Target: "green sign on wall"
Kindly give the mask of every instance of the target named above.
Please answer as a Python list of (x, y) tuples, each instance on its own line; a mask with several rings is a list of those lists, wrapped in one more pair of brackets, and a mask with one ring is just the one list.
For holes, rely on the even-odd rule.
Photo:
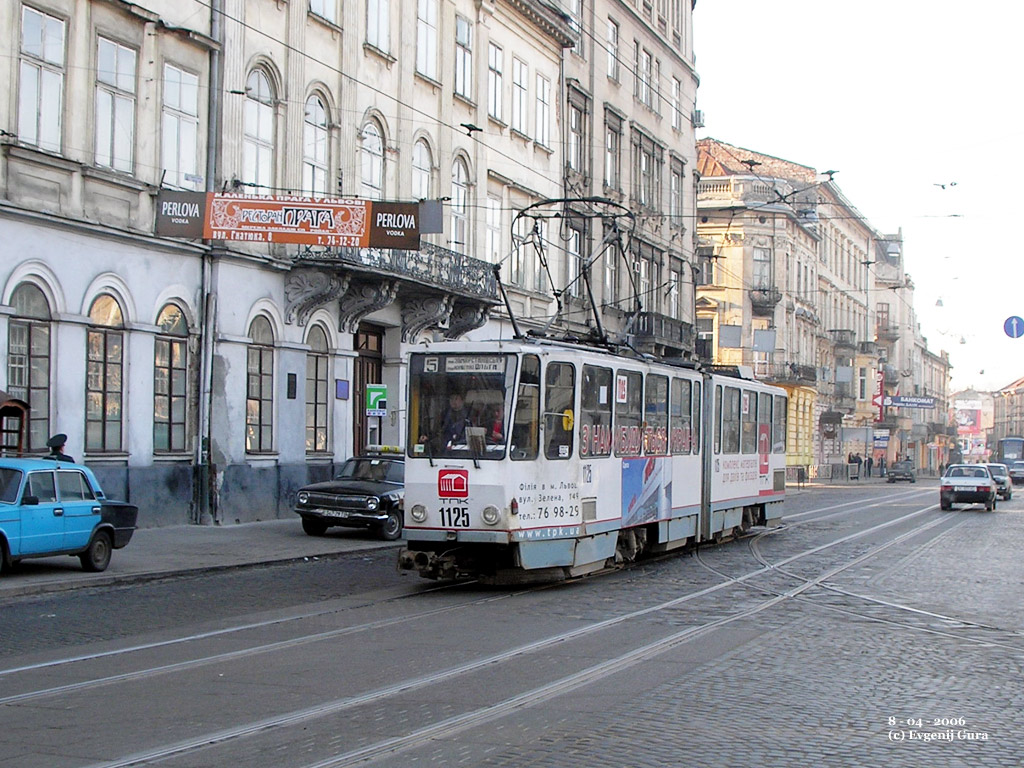
[(387, 385), (381, 384), (366, 384), (366, 416), (387, 416)]

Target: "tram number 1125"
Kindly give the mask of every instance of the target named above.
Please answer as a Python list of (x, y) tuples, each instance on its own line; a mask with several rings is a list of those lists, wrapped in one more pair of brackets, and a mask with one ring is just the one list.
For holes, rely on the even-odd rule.
[(440, 511), (441, 527), (450, 527), (454, 528), (463, 527), (468, 528), (470, 524), (470, 520), (468, 507), (452, 506), (454, 507), (442, 507)]

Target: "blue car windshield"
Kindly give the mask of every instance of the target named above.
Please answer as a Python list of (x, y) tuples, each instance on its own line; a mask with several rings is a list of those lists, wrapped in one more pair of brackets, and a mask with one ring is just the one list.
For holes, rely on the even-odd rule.
[(10, 468), (0, 468), (0, 503), (8, 503), (12, 504), (16, 502), (22, 478), (22, 471)]

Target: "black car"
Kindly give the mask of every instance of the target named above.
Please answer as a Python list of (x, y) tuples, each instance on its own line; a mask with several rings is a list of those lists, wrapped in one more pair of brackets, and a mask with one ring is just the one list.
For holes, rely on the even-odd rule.
[(893, 463), (887, 472), (887, 482), (892, 483), (898, 480), (906, 480), (912, 483), (916, 483), (916, 471), (912, 462), (908, 461), (898, 461)]
[(295, 512), (301, 516), (303, 529), (309, 535), (322, 536), (330, 526), (365, 527), (375, 531), (382, 539), (390, 541), (400, 538), (403, 530), (404, 463), (402, 455), (386, 454), (349, 458), (342, 466), (333, 480), (311, 484), (300, 489), (296, 497)]
[(1013, 461), (1009, 466), (1009, 475), (1013, 485), (1024, 485), (1024, 461)]

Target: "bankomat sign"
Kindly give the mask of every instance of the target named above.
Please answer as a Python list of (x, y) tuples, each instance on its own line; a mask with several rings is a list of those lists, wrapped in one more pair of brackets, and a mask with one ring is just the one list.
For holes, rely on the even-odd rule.
[(211, 239), (234, 242), (291, 243), (334, 248), (338, 247), (418, 249), (420, 243), (419, 204), (349, 199), (300, 196), (262, 196), (238, 194), (203, 193), (162, 190), (158, 195), (155, 226), (156, 235), (162, 236)]

